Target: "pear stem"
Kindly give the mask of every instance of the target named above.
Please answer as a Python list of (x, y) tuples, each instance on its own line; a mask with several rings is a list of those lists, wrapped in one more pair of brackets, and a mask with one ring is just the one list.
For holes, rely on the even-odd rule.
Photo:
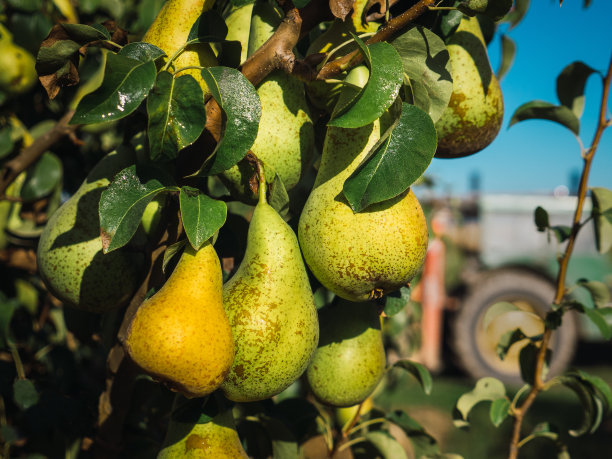
[(258, 183), (259, 184), (258, 189), (259, 203), (267, 203), (266, 196), (266, 182), (263, 164), (258, 158), (256, 164)]

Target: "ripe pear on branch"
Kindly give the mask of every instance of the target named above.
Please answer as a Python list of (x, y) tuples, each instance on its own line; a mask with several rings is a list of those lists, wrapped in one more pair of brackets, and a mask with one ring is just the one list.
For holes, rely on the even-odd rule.
[(201, 397), (210, 393), (218, 387), (226, 376), (234, 358), (234, 346), (231, 329), (223, 307), (222, 292), (222, 274), (219, 260), (210, 240), (196, 251), (188, 245), (171, 275), (159, 291), (142, 303), (131, 320), (123, 344), (129, 356), (142, 369), (171, 388), (188, 397)]
[[(271, 73), (256, 87), (261, 103), (261, 116), (257, 138), (250, 149), (266, 167), (268, 179), (272, 181), (275, 172), (280, 177), (286, 190), (294, 188), (311, 162), (314, 144), (314, 130), (305, 96), (303, 83), (279, 69)], [(270, 38), (282, 20), (282, 11), (265, 2), (258, 2), (254, 5), (248, 5), (233, 10), (226, 20), (229, 28), (228, 39), (240, 41), (242, 49), (242, 59), (251, 55)], [(222, 181), (236, 197), (247, 202), (254, 203), (256, 198), (249, 186), (249, 181), (254, 174), (253, 168), (244, 161), (219, 175)]]
[(259, 200), (252, 217), (248, 232), (246, 252), (238, 269), (223, 287), (223, 302), (231, 325), (236, 347), (236, 355), (231, 371), (221, 387), (229, 399), (240, 402), (262, 400), (278, 394), (295, 381), (305, 370), (317, 345), (319, 328), (313, 296), (297, 239), (292, 229), (266, 201), (266, 184), (260, 168)]
[[(143, 37), (142, 41), (155, 45), (164, 51), (170, 59), (186, 43), (190, 31), (194, 23), (202, 13), (211, 9), (214, 4), (215, 0), (168, 0), (164, 5), (148, 30)], [(209, 67), (217, 65), (217, 59), (209, 43), (198, 43), (187, 46), (174, 60), (173, 65), (175, 71), (182, 68), (194, 66)], [(200, 85), (205, 94), (209, 91), (199, 69), (190, 69), (180, 73), (192, 75)]]
[(453, 83), (453, 90), (448, 106), (436, 124), (438, 135), (438, 145), (435, 157), (444, 158), (452, 158), (466, 156), (480, 151), (490, 144), (498, 134), (503, 118), (503, 97), (499, 83), (491, 68), (484, 39), (478, 21), (475, 17), (463, 16), (457, 30), (447, 39), (447, 48), (449, 53)]

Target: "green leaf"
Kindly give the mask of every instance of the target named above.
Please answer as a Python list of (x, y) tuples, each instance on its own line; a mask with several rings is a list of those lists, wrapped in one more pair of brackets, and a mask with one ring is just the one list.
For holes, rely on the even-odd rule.
[[(393, 46), (385, 42), (380, 42), (368, 45), (364, 54), (370, 72), (370, 77), (363, 90), (350, 107), (345, 111), (338, 114), (328, 122), (328, 126), (355, 128), (364, 126), (379, 118), (392, 104), (398, 96), (403, 80), (403, 70), (402, 59)], [(358, 44), (363, 45), (363, 43), (358, 37), (354, 36)]]
[(208, 397), (203, 399), (199, 398), (188, 399), (181, 396), (175, 402), (171, 415), (172, 420), (182, 423), (189, 424), (206, 424), (219, 414), (219, 406), (217, 402)]
[(150, 156), (152, 160), (168, 160), (176, 158), (179, 151), (196, 141), (204, 129), (206, 120), (203, 92), (199, 84), (192, 76), (187, 74), (175, 77), (171, 73), (163, 71), (157, 75), (157, 80), (147, 99), (148, 125), (148, 133)]
[(432, 380), (431, 375), (425, 366), (416, 362), (406, 359), (402, 359), (394, 363), (392, 367), (394, 368), (398, 367), (403, 369), (407, 371), (415, 377), (422, 387), (424, 392), (428, 395), (431, 393), (432, 385)]
[(589, 374), (582, 370), (574, 370), (572, 373), (591, 386), (592, 392), (595, 396), (601, 399), (604, 404), (605, 413), (607, 416), (612, 408), (612, 390), (606, 381), (601, 378), (601, 377)]
[(4, 294), (0, 290), (0, 344), (3, 348), (13, 343), (10, 331), (10, 323), (14, 312), (19, 306), (18, 300), (14, 298), (7, 300)]
[(14, 400), (17, 405), (21, 410), (25, 410), (37, 403), (39, 399), (39, 395), (32, 381), (27, 379), (17, 379), (13, 385), (13, 396)]
[(606, 340), (610, 340), (612, 337), (612, 327), (608, 323), (605, 318), (599, 309), (584, 308), (583, 312), (598, 328), (601, 334)]
[(490, 306), (487, 310), (483, 318), (482, 323), (483, 330), (486, 330), (491, 322), (500, 315), (510, 311), (516, 311), (520, 309), (514, 304), (509, 302), (499, 302)]
[(311, 0), (294, 0), (293, 3), (296, 8), (303, 8), (309, 4)]
[(557, 95), (562, 105), (571, 109), (578, 119), (583, 114), (585, 100), (584, 91), (588, 77), (597, 71), (580, 61), (575, 61), (564, 68), (557, 78), (556, 85)]
[(529, 8), (530, 0), (515, 0), (513, 9), (509, 12), (503, 20), (505, 22), (510, 22), (510, 29), (514, 28), (524, 17)]
[(72, 40), (60, 40), (49, 46), (44, 46), (39, 49), (36, 60), (36, 70), (39, 75), (45, 75), (52, 74), (64, 67), (69, 60), (76, 54), (82, 45)]
[(455, 407), (462, 418), (460, 421), (467, 421), (468, 416), (473, 407), (477, 404), (484, 401), (493, 401), (499, 399), (506, 399), (506, 390), (503, 383), (498, 379), (491, 377), (486, 377), (478, 380), (473, 390), (462, 395), (458, 400)]
[(534, 216), (534, 220), (538, 231), (542, 232), (546, 230), (549, 226), (549, 218), (548, 213), (545, 209), (540, 206), (535, 208)]
[[(238, 7), (250, 4), (255, 2), (255, 0), (230, 0), (232, 5), (235, 7)], [(297, 6), (297, 4), (298, 3), (294, 2), (294, 5)]]
[(268, 434), (272, 444), (272, 459), (298, 459), (299, 455), (298, 443), (294, 435), (284, 422), (269, 416), (262, 416), (257, 420), (261, 423)]
[(204, 166), (198, 175), (214, 175), (231, 167), (244, 157), (253, 144), (257, 136), (261, 111), (261, 105), (255, 88), (238, 70), (226, 67), (211, 67), (202, 70), (202, 75), (213, 96), (225, 114), (226, 119), (223, 137), (218, 144), (210, 161)]
[(106, 190), (102, 192), (99, 205), (102, 245), (105, 254), (126, 245), (137, 230), (146, 207), (155, 197), (160, 192), (178, 190), (173, 184), (173, 180), (163, 171), (154, 167), (131, 165), (118, 173)]
[(504, 17), (509, 12), (512, 7), (513, 0), (467, 0), (457, 5), (458, 10), (469, 16), (474, 16), (477, 14), (481, 14), (489, 18), (494, 21), (498, 21)]
[(444, 39), (448, 38), (458, 27), (464, 15), (459, 11), (454, 9), (447, 12), (441, 13), (440, 24), (440, 30)]
[(103, 40), (110, 40), (111, 37), (109, 32), (102, 26), (98, 27), (94, 27), (83, 24), (60, 23), (61, 25), (71, 39), (83, 45), (91, 42)]
[(37, 11), (42, 8), (42, 4), (41, 0), (7, 0), (7, 4), (16, 9), (26, 12), (32, 13)]
[(4, 158), (13, 152), (14, 147), (14, 143), (11, 137), (12, 129), (10, 125), (0, 129), (0, 159)]
[(395, 39), (391, 43), (401, 56), (404, 71), (410, 79), (413, 92), (414, 104), (428, 113), (434, 123), (438, 120), (446, 108), (451, 97), (453, 84), (452, 83), (450, 59), (446, 46), (442, 39), (428, 29), (421, 26), (415, 26)]
[(550, 228), (550, 229), (553, 233), (557, 239), (559, 243), (561, 243), (565, 241), (570, 238), (571, 233), (571, 229), (569, 226), (563, 225), (555, 225)]
[(399, 120), (387, 137), (382, 139), (372, 150), (372, 154), (358, 167), (344, 183), (343, 192), (352, 209), (357, 213), (372, 204), (384, 201), (395, 197), (407, 190), (410, 185), (422, 175), (429, 165), (436, 150), (437, 140), (435, 127), (430, 117), (419, 108), (402, 102), (402, 110)]
[(290, 198), (280, 176), (275, 173), (270, 183), (268, 175), (266, 177), (266, 181), (268, 185), (267, 200), (268, 204), (272, 207), (285, 219), (287, 219), (289, 212), (289, 208)]
[(552, 121), (562, 125), (571, 130), (576, 136), (579, 135), (580, 124), (579, 120), (571, 109), (565, 106), (558, 106), (542, 101), (534, 101), (523, 104), (516, 109), (509, 123), (509, 127), (521, 121), (532, 119), (540, 119)]
[(509, 414), (510, 405), (510, 401), (506, 398), (500, 398), (493, 401), (490, 408), (490, 417), (491, 421), (495, 427), (499, 427)]
[(440, 453), (440, 448), (435, 438), (428, 433), (426, 431), (419, 423), (402, 410), (396, 410), (386, 415), (386, 419), (398, 426), (403, 430), (413, 444), (414, 452), (414, 456), (420, 458), (430, 455), (436, 455)]
[(405, 451), (401, 445), (389, 432), (382, 430), (377, 431), (371, 431), (365, 434), (365, 439), (372, 444), (381, 455), (383, 459), (408, 459)]
[(213, 199), (202, 193), (199, 189), (186, 186), (182, 186), (179, 196), (182, 222), (189, 241), (194, 249), (198, 250), (213, 234), (221, 228), (225, 222), (227, 215), (227, 208), (225, 202)]
[(579, 279), (577, 284), (588, 291), (592, 299), (594, 304), (597, 308), (606, 306), (610, 301), (610, 292), (608, 286), (604, 283), (600, 281), (589, 281), (585, 279)]
[(88, 124), (121, 119), (132, 113), (147, 96), (154, 83), (157, 72), (154, 61), (143, 62), (108, 52), (105, 70), (104, 80), (98, 89), (84, 97), (77, 106), (76, 111), (70, 122), (72, 124)]
[(16, 429), (8, 424), (0, 426), (0, 435), (6, 445), (16, 442), (19, 438), (19, 435)]
[(126, 45), (120, 50), (118, 54), (124, 57), (140, 61), (140, 62), (145, 63), (149, 61), (153, 61), (165, 55), (165, 52), (156, 46), (145, 42), (134, 42)]
[(202, 13), (194, 23), (189, 33), (187, 40), (189, 42), (220, 42), (224, 40), (228, 33), (228, 29), (222, 16), (216, 10), (210, 10)]
[(612, 191), (606, 188), (600, 187), (591, 188), (593, 208), (592, 213), (594, 220), (594, 224), (596, 248), (600, 253), (604, 253), (612, 248)]
[(399, 291), (392, 292), (386, 296), (384, 311), (386, 316), (390, 317), (394, 315), (403, 310), (406, 305), (410, 300), (410, 287), (401, 287)]
[[(522, 380), (528, 384), (533, 385), (535, 376), (534, 373), (535, 367), (539, 352), (539, 347), (530, 342), (522, 348), (519, 353), (519, 362)], [(546, 364), (550, 359), (550, 350), (547, 350)]]
[(496, 349), (496, 353), (502, 361), (506, 356), (508, 352), (512, 345), (518, 342), (527, 338), (527, 337), (520, 328), (516, 328), (516, 329), (505, 332), (500, 338), (497, 344)]
[(33, 201), (49, 195), (61, 182), (63, 173), (62, 163), (57, 156), (49, 152), (45, 152), (37, 162), (33, 166), (28, 169), (26, 178), (20, 191), (21, 198), (25, 201)]
[(514, 61), (516, 53), (516, 45), (514, 41), (503, 33), (500, 37), (501, 41), (501, 57), (499, 66), (496, 75), (500, 81), (507, 73), (511, 67)]
[(581, 424), (575, 429), (569, 431), (570, 435), (578, 437), (587, 433), (592, 433), (596, 430), (600, 423), (603, 415), (603, 407), (600, 399), (594, 397), (594, 392), (593, 388), (589, 383), (584, 381), (577, 373), (569, 373), (558, 378), (563, 385), (570, 389), (576, 394), (582, 405), (584, 417)]

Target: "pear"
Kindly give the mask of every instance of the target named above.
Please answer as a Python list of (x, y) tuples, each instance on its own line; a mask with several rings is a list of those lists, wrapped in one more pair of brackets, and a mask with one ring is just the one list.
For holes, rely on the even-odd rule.
[(118, 172), (132, 163), (134, 159), (132, 151), (126, 148), (121, 148), (103, 158), (94, 168), (76, 192), (59, 208), (50, 217), (42, 233), (38, 244), (37, 259), (39, 272), (48, 289), (58, 298), (69, 305), (91, 312), (104, 312), (125, 305), (138, 287), (145, 269), (145, 259), (143, 254), (127, 247), (103, 254), (98, 210), (101, 193)]
[[(217, 404), (211, 408), (210, 400), (204, 409), (204, 414), (201, 409), (195, 410), (188, 406), (181, 411), (181, 406), (175, 402), (172, 415), (162, 449), (158, 454), (157, 459), (207, 459), (247, 459), (248, 457), (242, 446), (235, 426), (231, 408), (222, 407)], [(200, 419), (203, 413), (205, 419)]]
[[(194, 23), (203, 12), (211, 9), (215, 0), (168, 0), (164, 5), (148, 30), (143, 37), (142, 41), (155, 45), (164, 51), (168, 57), (172, 57), (187, 41), (190, 30)], [(174, 71), (187, 67), (195, 66), (208, 67), (217, 65), (217, 59), (209, 43), (199, 43), (190, 45), (173, 61)], [(208, 93), (208, 89), (199, 69), (188, 69), (179, 74), (191, 74), (201, 86), (204, 93)]]
[(188, 397), (199, 397), (209, 394), (219, 386), (227, 374), (234, 358), (234, 347), (231, 329), (222, 304), (222, 273), (218, 257), (209, 239), (197, 252), (188, 245), (172, 273), (161, 289), (141, 304), (130, 323), (123, 344), (132, 360), (147, 373)]
[(10, 94), (22, 94), (30, 90), (39, 78), (35, 69), (35, 59), (27, 50), (13, 43), (11, 34), (4, 26), (0, 24), (0, 70), (0, 90)]
[(262, 182), (260, 186), (260, 200), (255, 209), (249, 227), (245, 255), (234, 276), (223, 287), (223, 301), (231, 325), (236, 346), (236, 355), (231, 371), (221, 386), (227, 398), (240, 402), (262, 400), (278, 394), (290, 385), (305, 371), (318, 342), (318, 325), (315, 305), (305, 266), (302, 260), (297, 239), (293, 231), (272, 207), (265, 202), (265, 186)]
[[(286, 190), (290, 190), (296, 186), (312, 159), (314, 144), (314, 128), (307, 104), (303, 83), (282, 71), (274, 71), (258, 85), (257, 90), (261, 103), (261, 116), (258, 133), (251, 150), (265, 165), (269, 179), (273, 177), (272, 169), (281, 178)], [(281, 12), (268, 3), (258, 3), (254, 5), (248, 36), (243, 30), (234, 37), (241, 41), (242, 49), (248, 49), (248, 55), (254, 53), (272, 34), (282, 19)], [(254, 203), (257, 199), (249, 187), (249, 181), (255, 171), (248, 165), (241, 163), (220, 174), (220, 178), (235, 197), (249, 203)], [(232, 15), (241, 15), (243, 21), (248, 11), (238, 9), (228, 17), (227, 22), (238, 22)]]
[(435, 125), (438, 135), (438, 143), (436, 157), (443, 158), (463, 157), (480, 151), (490, 144), (498, 134), (503, 118), (503, 97), (499, 83), (491, 68), (483, 36), (477, 18), (463, 16), (457, 30), (447, 39), (447, 47), (450, 58), (453, 89), (449, 104)]
[(424, 261), (428, 240), (428, 232), (425, 217), (418, 200), (410, 189), (394, 198), (372, 205), (358, 213), (353, 212), (342, 193), (344, 182), (361, 163), (378, 140), (387, 123), (382, 118), (366, 126), (354, 129), (328, 127), (324, 143), (321, 161), (314, 185), (301, 213), (298, 229), (298, 235), (305, 261), (316, 278), (327, 288), (342, 298), (357, 302), (379, 297), (406, 284), (418, 273)]
[(319, 345), (306, 372), (307, 381), (315, 397), (324, 404), (340, 407), (348, 407), (361, 403), (371, 395), (385, 373), (386, 360), (379, 317), (376, 305), (371, 302), (355, 303), (341, 301), (336, 305), (331, 305), (321, 309), (319, 318), (321, 329), (321, 335)]

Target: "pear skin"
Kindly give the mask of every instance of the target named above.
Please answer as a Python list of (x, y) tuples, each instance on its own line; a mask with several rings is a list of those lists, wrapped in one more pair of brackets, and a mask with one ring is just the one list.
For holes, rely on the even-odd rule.
[(236, 348), (235, 361), (227, 378), (220, 387), (229, 399), (240, 402), (262, 400), (278, 394), (295, 381), (306, 369), (318, 342), (318, 328), (317, 315), (312, 292), (296, 236), (293, 231), (263, 197), (255, 208), (249, 228), (245, 256), (234, 276), (225, 283), (223, 290), (224, 306), (231, 324)]
[(9, 94), (22, 94), (30, 90), (38, 80), (38, 76), (35, 67), (35, 58), (25, 49), (13, 43), (11, 34), (4, 26), (0, 24), (0, 70), (0, 90)]
[[(215, 0), (168, 0), (158, 14), (153, 23), (143, 37), (142, 41), (155, 45), (164, 51), (169, 58), (173, 56), (178, 49), (185, 44), (191, 28), (201, 13), (211, 9)], [(198, 43), (190, 45), (174, 60), (173, 65), (175, 70), (191, 66), (211, 67), (217, 65), (217, 59), (209, 43)], [(204, 93), (208, 93), (208, 88), (199, 69), (188, 69), (180, 74), (191, 74), (201, 86)]]
[(104, 157), (90, 173), (78, 190), (59, 208), (50, 217), (41, 235), (37, 250), (37, 260), (39, 272), (48, 289), (58, 298), (73, 307), (92, 312), (104, 312), (125, 305), (138, 287), (145, 270), (145, 260), (143, 254), (126, 247), (104, 254), (102, 250), (102, 241), (100, 237), (99, 202), (102, 191), (109, 185), (115, 174), (132, 163), (133, 159), (132, 151), (121, 149)]
[(496, 138), (502, 123), (504, 110), (503, 97), (499, 83), (491, 68), (484, 39), (477, 18), (464, 16), (455, 32), (447, 39), (447, 48), (449, 53), (453, 83), (453, 90), (448, 106), (435, 124), (438, 135), (438, 142), (436, 157), (443, 158), (463, 157), (480, 151), (490, 144)]
[(316, 398), (323, 403), (338, 407), (348, 407), (361, 403), (371, 395), (384, 375), (386, 362), (379, 317), (376, 305), (372, 302), (356, 303), (342, 301), (335, 305), (330, 305), (321, 310), (319, 319), (321, 328), (320, 342), (306, 373), (307, 380), (312, 391)]
[(221, 383), (227, 374), (234, 358), (234, 347), (231, 329), (222, 304), (222, 274), (219, 259), (209, 240), (197, 252), (188, 246), (182, 255), (175, 269), (161, 289), (141, 304), (131, 321), (123, 344), (128, 354), (137, 365), (157, 379), (188, 397), (201, 397), (214, 391)]
[(330, 127), (327, 131), (320, 166), (313, 189), (307, 200), (299, 220), (298, 235), (305, 261), (316, 278), (327, 288), (341, 297), (355, 302), (366, 301), (397, 289), (411, 280), (419, 271), (424, 261), (428, 240), (428, 233), (425, 216), (417, 199), (410, 189), (396, 197), (373, 205), (358, 213), (353, 212), (342, 193), (344, 182), (359, 165), (381, 136), (381, 121), (377, 120), (372, 124), (356, 129)]
[(158, 454), (157, 459), (248, 459), (248, 457), (241, 444), (233, 419), (231, 408), (220, 409), (216, 414), (208, 413), (213, 418), (206, 422), (198, 423), (197, 416), (194, 420), (184, 419), (175, 419), (175, 412), (172, 416), (162, 448)]

